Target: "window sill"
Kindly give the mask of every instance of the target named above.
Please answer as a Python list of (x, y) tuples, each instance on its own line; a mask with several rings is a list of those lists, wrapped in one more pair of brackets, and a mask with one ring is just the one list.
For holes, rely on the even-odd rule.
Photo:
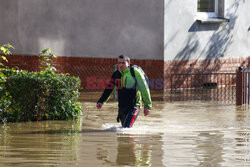
[(203, 24), (219, 24), (225, 22), (229, 22), (230, 20), (225, 18), (211, 17), (209, 18), (197, 18), (196, 20)]

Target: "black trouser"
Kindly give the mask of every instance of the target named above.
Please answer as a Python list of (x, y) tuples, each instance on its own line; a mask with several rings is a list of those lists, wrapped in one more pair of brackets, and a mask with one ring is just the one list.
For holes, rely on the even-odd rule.
[(123, 127), (130, 127), (128, 128), (132, 127), (136, 119), (139, 114), (140, 110), (141, 109), (137, 107), (133, 107), (131, 108), (119, 109), (119, 112), (117, 120), (119, 123), (119, 119), (120, 120)]

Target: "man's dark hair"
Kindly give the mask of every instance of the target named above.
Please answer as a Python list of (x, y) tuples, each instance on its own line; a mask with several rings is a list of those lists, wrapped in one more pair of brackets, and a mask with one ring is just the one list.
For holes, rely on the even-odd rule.
[(126, 59), (124, 60), (130, 63), (130, 58), (126, 56), (122, 55), (121, 55), (117, 58), (124, 59)]

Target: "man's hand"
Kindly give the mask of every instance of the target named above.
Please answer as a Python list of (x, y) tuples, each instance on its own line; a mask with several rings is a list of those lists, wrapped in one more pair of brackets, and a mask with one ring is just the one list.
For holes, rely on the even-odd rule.
[(98, 108), (96, 109), (101, 109), (103, 104), (103, 103), (98, 102), (96, 106)]
[(150, 111), (150, 109), (144, 108), (144, 116), (145, 116), (149, 115)]

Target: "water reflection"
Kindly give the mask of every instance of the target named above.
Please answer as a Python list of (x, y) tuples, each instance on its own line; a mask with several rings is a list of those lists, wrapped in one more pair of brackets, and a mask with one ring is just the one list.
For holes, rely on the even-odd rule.
[(116, 164), (119, 165), (133, 165), (133, 167), (136, 163), (136, 145), (133, 137), (123, 136), (125, 137), (120, 136), (118, 137), (117, 138), (118, 145), (117, 148), (117, 153)]
[(152, 152), (152, 148), (151, 144), (144, 144), (139, 142), (139, 143), (136, 142), (134, 137), (130, 136), (122, 136), (120, 135), (117, 139), (118, 143), (117, 150), (118, 151), (116, 160), (116, 164), (119, 165), (139, 166), (151, 166)]
[(195, 149), (194, 148), (196, 158), (199, 163), (197, 166), (220, 166), (220, 163), (223, 162), (223, 157), (222, 159), (223, 151), (223, 146), (222, 148), (223, 142), (223, 137), (224, 135), (219, 132), (200, 132), (197, 137), (196, 142), (197, 145)]
[(235, 149), (236, 147), (235, 151), (236, 157), (235, 155), (235, 160), (241, 163), (243, 163), (250, 162), (250, 155), (249, 157), (250, 150), (249, 145), (250, 147), (250, 130), (248, 129), (244, 129), (246, 130), (238, 130), (236, 131), (235, 144)]
[(0, 131), (0, 166), (42, 166), (57, 165), (61, 164), (61, 160), (70, 162), (70, 164), (74, 164), (73, 160), (77, 159), (77, 148), (79, 144), (79, 138), (81, 134), (75, 132), (79, 132), (81, 129), (81, 119), (73, 121), (47, 121), (39, 122), (17, 123), (12, 123), (1, 126)]
[[(152, 166), (152, 160), (155, 155), (152, 154), (156, 154), (160, 153), (160, 148), (155, 149), (152, 145), (152, 143), (145, 143), (142, 141), (146, 140), (147, 142), (148, 138), (134, 137), (133, 135), (129, 135), (119, 134), (117, 137), (117, 150), (114, 150), (113, 147), (109, 148), (107, 146), (103, 145), (99, 145), (97, 149), (97, 153), (96, 155), (97, 159), (102, 160), (106, 165), (119, 166)], [(158, 162), (162, 162), (160, 156)], [(112, 157), (112, 156), (116, 156), (117, 157)]]

